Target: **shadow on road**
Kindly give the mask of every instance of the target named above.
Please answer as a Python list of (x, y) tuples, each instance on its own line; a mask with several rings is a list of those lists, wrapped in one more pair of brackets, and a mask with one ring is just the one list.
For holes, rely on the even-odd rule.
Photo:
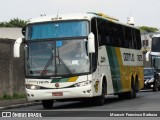
[[(155, 92), (151, 89), (144, 89), (139, 92)], [(157, 90), (156, 92), (158, 92)]]
[[(93, 108), (98, 106), (95, 106), (93, 102), (91, 100), (89, 101), (80, 101), (72, 102), (74, 101), (70, 102), (56, 102), (58, 103), (54, 105), (52, 109), (58, 109), (56, 110), (61, 109), (68, 109), (83, 108)], [(105, 105), (110, 104), (117, 102), (119, 102), (124, 101), (129, 99), (118, 99), (118, 96), (114, 96), (112, 97), (106, 97), (105, 101)]]
[[(54, 104), (52, 109), (55, 110), (64, 109), (62, 110), (67, 109), (75, 109), (75, 108), (79, 109), (88, 108), (93, 108), (98, 107), (90, 100), (86, 101), (78, 101), (64, 102), (60, 102), (56, 101), (55, 104)], [(137, 93), (137, 97), (134, 99), (119, 99), (118, 96), (112, 96), (114, 95), (110, 96), (106, 96), (105, 103), (104, 105), (110, 104), (108, 105), (114, 104), (118, 102), (118, 103), (126, 101), (124, 102), (133, 101), (143, 98), (144, 97), (145, 97), (149, 96), (154, 93), (156, 94), (160, 92), (159, 91), (155, 92), (154, 92), (151, 90), (141, 90), (141, 91)], [(99, 107), (101, 107), (100, 105)]]

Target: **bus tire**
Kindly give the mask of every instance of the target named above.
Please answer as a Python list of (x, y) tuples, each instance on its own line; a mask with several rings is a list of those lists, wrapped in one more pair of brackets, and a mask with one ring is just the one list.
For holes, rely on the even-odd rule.
[(133, 97), (131, 98), (136, 98), (137, 96), (138, 89), (139, 85), (138, 87), (138, 81), (135, 81), (134, 88)]
[(42, 100), (42, 104), (44, 109), (51, 109), (53, 107), (54, 101), (52, 100)]
[(136, 89), (134, 88), (138, 87), (136, 85), (138, 84), (134, 84), (133, 80), (131, 83), (131, 91), (127, 92), (127, 98), (132, 99), (132, 98), (136, 98)]
[(106, 82), (103, 82), (102, 85), (102, 91), (101, 96), (99, 96), (95, 97), (95, 103), (97, 106), (101, 106), (104, 105), (105, 101), (106, 89)]
[(157, 92), (158, 89), (157, 84), (157, 80), (155, 78), (153, 86), (153, 91), (156, 92)]
[(136, 76), (135, 87), (136, 92), (139, 92), (139, 87), (138, 76)]
[(119, 100), (120, 98), (121, 100), (126, 98), (126, 93), (119, 93), (118, 96)]
[(158, 88), (159, 92), (160, 90), (160, 85)]

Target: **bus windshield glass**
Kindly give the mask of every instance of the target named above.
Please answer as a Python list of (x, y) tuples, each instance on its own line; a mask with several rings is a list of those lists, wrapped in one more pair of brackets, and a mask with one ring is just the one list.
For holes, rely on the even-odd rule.
[(154, 68), (155, 68), (157, 72), (160, 72), (160, 56), (152, 56), (152, 64)]
[(160, 46), (159, 48), (160, 42), (160, 37), (153, 37), (152, 42), (152, 52), (160, 52)]
[(85, 73), (89, 72), (90, 64), (90, 62), (87, 54), (86, 43), (87, 45), (86, 39), (74, 39), (70, 40), (59, 40), (51, 41), (35, 42), (31, 42), (27, 43), (26, 54), (26, 76), (54, 76), (71, 75)]
[(87, 36), (88, 34), (88, 21), (60, 21), (56, 22), (48, 22), (33, 24), (29, 24), (26, 29), (26, 40), (38, 40), (36, 39), (40, 40), (55, 38), (72, 37)]

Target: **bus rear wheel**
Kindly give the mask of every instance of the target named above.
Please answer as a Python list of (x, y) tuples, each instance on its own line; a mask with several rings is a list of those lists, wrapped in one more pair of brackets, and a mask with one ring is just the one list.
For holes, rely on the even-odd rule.
[(52, 100), (42, 100), (42, 104), (45, 110), (46, 109), (51, 109), (53, 107), (54, 101)]
[(137, 84), (134, 84), (132, 81), (131, 86), (131, 91), (129, 92), (127, 92), (127, 98), (132, 99), (132, 98), (136, 98), (136, 92)]

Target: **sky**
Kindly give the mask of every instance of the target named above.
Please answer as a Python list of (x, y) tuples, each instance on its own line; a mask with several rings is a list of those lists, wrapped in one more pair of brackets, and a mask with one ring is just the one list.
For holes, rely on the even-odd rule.
[(17, 18), (24, 20), (29, 20), (27, 19), (34, 18), (38, 17), (43, 14), (47, 15), (51, 15), (69, 13), (74, 13), (93, 12), (100, 12), (118, 18), (120, 22), (125, 23), (127, 23), (127, 17), (131, 16), (134, 17), (135, 25), (138, 26), (144, 26), (155, 27), (160, 28), (160, 0), (0, 0), (0, 22), (9, 21), (10, 19)]

